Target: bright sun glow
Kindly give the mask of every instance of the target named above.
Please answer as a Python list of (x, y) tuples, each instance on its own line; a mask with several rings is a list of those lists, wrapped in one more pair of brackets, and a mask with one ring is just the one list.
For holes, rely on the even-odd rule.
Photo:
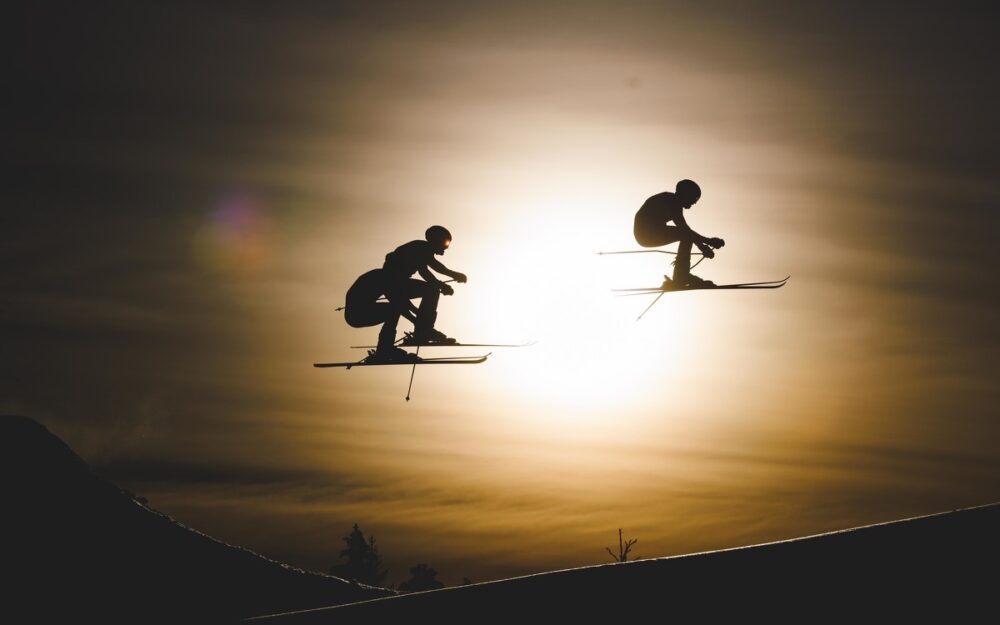
[[(524, 120), (518, 128), (534, 128), (538, 132), (482, 137), (462, 160), (426, 161), (417, 174), (396, 179), (394, 184), (423, 191), (408, 198), (413, 205), (427, 207), (427, 216), (400, 221), (400, 234), (379, 243), (405, 241), (419, 224), (442, 223), (456, 237), (441, 260), (449, 268), (469, 275), (469, 283), (455, 285), (455, 295), (440, 300), (437, 328), (463, 342), (511, 343), (537, 341), (533, 346), (514, 349), (497, 348), (487, 364), (472, 370), (426, 368), (418, 374), (421, 392), (464, 396), (495, 417), (500, 430), (519, 419), (521, 429), (543, 427), (551, 432), (601, 435), (611, 428), (633, 428), (645, 419), (658, 424), (679, 421), (687, 408), (705, 403), (705, 370), (715, 371), (710, 346), (723, 335), (706, 333), (723, 313), (698, 294), (665, 295), (640, 322), (636, 319), (656, 295), (615, 296), (613, 288), (657, 287), (671, 268), (672, 257), (661, 254), (601, 256), (600, 251), (641, 250), (631, 234), (634, 214), (648, 196), (671, 188), (676, 181), (662, 172), (682, 172), (694, 178), (711, 167), (711, 140), (679, 129), (653, 138), (641, 128), (623, 140), (619, 128), (613, 133), (592, 125), (567, 126), (564, 120)], [(705, 225), (700, 216), (719, 206), (717, 198), (701, 202), (691, 226)], [(490, 127), (475, 118), (465, 121), (461, 129)], [(468, 355), (488, 351), (469, 348), (448, 353)], [(626, 141), (630, 150), (612, 149)], [(663, 141), (675, 149), (662, 151)], [(388, 378), (399, 372), (379, 372)]]
[[(563, 198), (561, 203), (574, 209), (542, 204), (528, 207), (518, 225), (499, 236), (516, 241), (518, 252), (484, 269), (468, 287), (467, 313), (483, 331), (506, 340), (538, 340), (537, 344), (515, 354), (491, 359), (492, 375), (526, 402), (545, 409), (545, 414), (568, 414), (576, 422), (602, 418), (647, 400), (657, 392), (658, 381), (671, 375), (691, 357), (691, 346), (684, 328), (695, 310), (685, 302), (664, 298), (639, 322), (636, 318), (655, 296), (615, 297), (611, 288), (658, 286), (669, 267), (670, 257), (659, 254), (627, 256), (598, 256), (597, 251), (617, 249), (640, 249), (634, 242), (622, 248), (622, 239), (631, 239), (631, 208), (587, 211), (585, 198)], [(625, 230), (625, 237), (611, 229)]]

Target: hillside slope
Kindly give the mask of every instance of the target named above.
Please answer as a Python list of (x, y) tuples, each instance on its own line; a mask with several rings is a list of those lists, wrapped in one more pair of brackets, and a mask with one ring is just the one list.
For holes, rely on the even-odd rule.
[(492, 622), (589, 622), (649, 617), (659, 620), (710, 621), (758, 618), (766, 622), (891, 621), (936, 617), (955, 622), (983, 619), (996, 610), (997, 566), (1000, 553), (1000, 505), (994, 505), (738, 549), (576, 569), (384, 599), (326, 609), (254, 619), (253, 623), (283, 625), (409, 622), (463, 623), (486, 619)]
[(3, 489), (2, 565), (6, 578), (4, 611), (18, 622), (49, 622), (69, 616), (81, 621), (190, 622), (223, 621), (285, 610), (344, 603), (383, 596), (392, 591), (366, 587), (329, 576), (299, 570), (200, 534), (135, 501), (129, 494), (94, 475), (71, 449), (37, 422), (22, 417), (2, 416), (0, 420), (0, 485)]

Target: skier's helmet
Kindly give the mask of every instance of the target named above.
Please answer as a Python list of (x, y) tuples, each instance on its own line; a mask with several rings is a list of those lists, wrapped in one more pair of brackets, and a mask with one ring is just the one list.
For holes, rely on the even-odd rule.
[(685, 179), (678, 182), (675, 189), (676, 195), (693, 203), (699, 199), (701, 195), (701, 190), (697, 183), (691, 180)]
[(439, 225), (434, 225), (427, 229), (425, 233), (425, 239), (431, 243), (441, 247), (443, 249), (447, 249), (452, 239), (451, 233), (445, 228)]

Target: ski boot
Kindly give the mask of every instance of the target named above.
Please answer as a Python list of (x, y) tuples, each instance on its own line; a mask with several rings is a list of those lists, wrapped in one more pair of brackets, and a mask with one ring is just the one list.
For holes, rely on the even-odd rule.
[(688, 289), (697, 289), (712, 288), (716, 286), (714, 282), (699, 277), (689, 273), (687, 276), (679, 277), (674, 282), (683, 285), (679, 288)]
[(419, 333), (415, 332), (406, 334), (401, 344), (405, 346), (422, 346), (445, 345), (452, 345), (457, 343), (456, 339), (448, 337), (443, 333), (433, 328), (428, 331)]
[(363, 362), (370, 364), (387, 363), (406, 363), (417, 362), (421, 360), (419, 357), (400, 348), (394, 345), (386, 347), (380, 347), (374, 350), (369, 350), (368, 355)]

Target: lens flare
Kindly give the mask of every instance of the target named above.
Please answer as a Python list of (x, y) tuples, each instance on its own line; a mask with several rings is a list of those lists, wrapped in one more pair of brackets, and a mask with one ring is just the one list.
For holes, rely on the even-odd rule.
[(238, 192), (224, 195), (209, 212), (206, 220), (194, 235), (194, 254), (204, 266), (217, 271), (242, 275), (256, 274), (268, 266), (273, 257), (273, 229), (270, 219), (258, 200), (250, 194)]

